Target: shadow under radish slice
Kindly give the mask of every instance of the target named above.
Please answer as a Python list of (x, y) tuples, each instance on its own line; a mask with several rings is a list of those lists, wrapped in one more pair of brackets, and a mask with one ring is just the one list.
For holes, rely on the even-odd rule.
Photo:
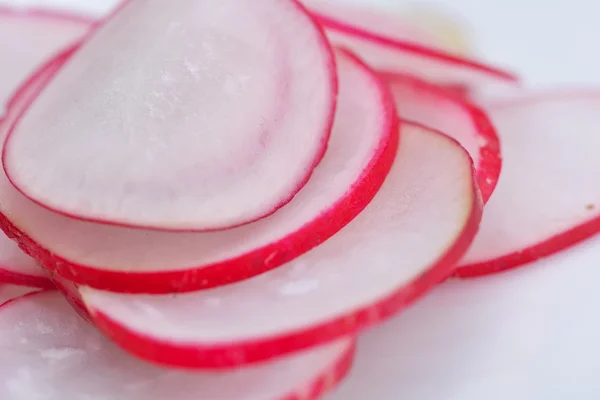
[(0, 221), (0, 225), (48, 269), (71, 281), (106, 290), (131, 292), (166, 293), (212, 287), (250, 277), (279, 266), (318, 245), (334, 234), (363, 210), (381, 186), (394, 161), (398, 145), (397, 120), (394, 104), (388, 90), (371, 70), (351, 55), (340, 50), (337, 54), (340, 88), (335, 119), (327, 153), (305, 186), (292, 201), (270, 216), (245, 226), (217, 232), (191, 233), (148, 231), (75, 220), (50, 211), (34, 203), (15, 190), (4, 175), (0, 175), (0, 210), (4, 216)]
[(500, 149), (500, 143), (495, 129), (485, 112), (464, 98), (451, 94), (448, 90), (437, 85), (426, 82), (416, 77), (407, 75), (394, 74), (386, 76), (386, 80), (395, 99), (398, 113), (402, 119), (416, 122), (439, 131), (443, 132), (456, 140), (468, 151), (474, 163), (476, 169), (477, 181), (485, 203), (493, 192), (499, 178), (502, 164)]
[(600, 135), (596, 135), (596, 127), (600, 122), (600, 93), (582, 92), (578, 94), (540, 93), (488, 108), (489, 115), (497, 129), (502, 143), (503, 171), (495, 191), (487, 205), (479, 232), (471, 247), (457, 269), (456, 276), (475, 277), (516, 267), (557, 252), (600, 232), (600, 187), (597, 180), (600, 175), (600, 160), (594, 152), (600, 146)]
[(268, 0), (240, 5), (238, 0), (181, 0), (165, 8), (163, 0), (131, 0), (96, 30), (50, 82), (10, 130), (3, 153), (3, 164), (12, 184), (27, 197), (49, 209), (74, 218), (110, 224), (167, 231), (206, 231), (238, 226), (265, 217), (290, 201), (307, 181), (325, 153), (335, 110), (336, 72), (331, 48), (318, 26), (295, 0)]
[(438, 84), (459, 84), (471, 87), (486, 84), (515, 85), (518, 80), (517, 76), (510, 72), (444, 50), (415, 39), (411, 31), (403, 32), (398, 26), (402, 22), (381, 10), (377, 11), (367, 6), (343, 4), (339, 2), (316, 0), (304, 0), (305, 3), (317, 21), (323, 26), (328, 37), (333, 45), (344, 47), (356, 53), (376, 70), (388, 72), (416, 75)]
[(89, 31), (92, 23), (82, 18), (71, 15), (50, 10), (27, 8), (7, 8), (0, 6), (0, 63), (2, 67), (2, 73), (0, 77), (0, 117), (5, 111), (5, 106), (11, 95), (36, 68), (44, 61), (69, 44), (79, 40)]
[(600, 301), (599, 280), (600, 241), (596, 239), (556, 256), (540, 261), (530, 267), (469, 281), (450, 280), (442, 285), (404, 314), (359, 338), (356, 360), (351, 374), (329, 400), (399, 399), (450, 400), (510, 399), (515, 400), (548, 399), (595, 399), (600, 397), (600, 387), (597, 373), (600, 369), (598, 306)]
[(7, 400), (42, 398), (46, 400), (71, 400), (100, 399), (123, 400), (168, 399), (177, 400), (220, 399), (268, 400), (317, 399), (336, 384), (345, 374), (351, 365), (354, 347), (353, 339), (342, 339), (334, 343), (272, 362), (232, 371), (214, 372), (201, 372), (166, 369), (144, 363), (124, 353), (76, 315), (58, 292), (42, 292), (17, 299), (0, 308), (0, 372), (4, 378), (0, 389), (0, 398)]
[(81, 295), (97, 326), (126, 350), (143, 358), (164, 364), (189, 367), (220, 368), (251, 363), (313, 346), (357, 331), (396, 313), (451, 274), (455, 263), (464, 254), (476, 232), (481, 215), (481, 201), (474, 179), (471, 159), (463, 148), (450, 138), (416, 125), (401, 126), (402, 142), (393, 167), (380, 191), (360, 215), (334, 236), (318, 247), (277, 269), (245, 281), (214, 289), (181, 295), (125, 295), (80, 288)]

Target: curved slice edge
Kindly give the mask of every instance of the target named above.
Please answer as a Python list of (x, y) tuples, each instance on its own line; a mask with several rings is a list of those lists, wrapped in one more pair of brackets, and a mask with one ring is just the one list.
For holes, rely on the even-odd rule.
[(27, 295), (41, 291), (42, 289), (38, 287), (34, 287), (23, 285), (17, 285), (0, 283), (0, 307), (6, 303)]

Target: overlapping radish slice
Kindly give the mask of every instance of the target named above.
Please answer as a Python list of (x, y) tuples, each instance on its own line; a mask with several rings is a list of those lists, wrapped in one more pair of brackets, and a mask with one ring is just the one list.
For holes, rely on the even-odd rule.
[(13, 185), (31, 199), (48, 208), (79, 219), (163, 230), (206, 231), (239, 225), (262, 218), (288, 202), (306, 182), (325, 152), (335, 109), (336, 75), (331, 49), (318, 26), (295, 0), (268, 0), (240, 5), (239, 1), (182, 0), (165, 7), (163, 0), (131, 0), (93, 34), (32, 104), (10, 132), (3, 154), (3, 165)]
[(70, 280), (95, 287), (116, 291), (164, 293), (190, 290), (218, 285), (252, 276), (283, 264), (327, 239), (363, 210), (382, 184), (393, 163), (398, 143), (395, 108), (388, 91), (369, 69), (348, 53), (337, 52), (340, 87), (336, 117), (327, 153), (307, 184), (292, 201), (272, 215), (254, 223), (224, 231), (199, 233), (147, 231), (80, 221), (47, 210), (24, 197), (12, 187), (4, 175), (0, 176), (0, 209), (5, 217), (1, 219), (5, 230), (16, 239), (47, 268)]
[(416, 125), (401, 126), (401, 145), (393, 167), (380, 191), (360, 215), (325, 243), (279, 268), (243, 282), (199, 292), (179, 295), (129, 295), (104, 292), (82, 287), (80, 292), (97, 325), (110, 337), (130, 352), (159, 363), (181, 366), (215, 368), (251, 363), (328, 341), (355, 331), (392, 315), (450, 274), (456, 261), (463, 255), (475, 234), (481, 213), (481, 203), (474, 179), (471, 160), (465, 150), (450, 138)]
[(595, 240), (566, 253), (541, 261), (529, 267), (471, 281), (448, 281), (402, 316), (364, 335), (359, 341), (355, 365), (345, 384), (330, 400), (396, 399), (449, 400), (511, 399), (515, 400), (596, 398), (600, 388), (596, 373), (600, 368), (600, 349), (598, 345), (600, 325), (596, 316), (600, 295), (598, 290), (600, 242)]
[(454, 138), (468, 151), (476, 166), (477, 180), (484, 202), (488, 200), (496, 185), (500, 174), (502, 163), (499, 140), (494, 127), (484, 112), (464, 98), (450, 93), (447, 89), (431, 84), (413, 76), (397, 74), (390, 74), (385, 77), (389, 85), (396, 102), (398, 113), (402, 119), (414, 121), (440, 131)]
[(325, 0), (303, 0), (316, 19), (324, 28), (329, 39), (333, 44), (347, 48), (355, 52), (376, 69), (389, 72), (407, 73), (417, 75), (440, 84), (465, 84), (469, 86), (491, 83), (514, 84), (518, 79), (513, 73), (496, 68), (451, 52), (447, 52), (432, 44), (432, 41), (424, 38), (419, 41), (415, 36), (414, 29), (403, 29), (399, 20), (381, 10), (376, 10), (372, 7), (344, 4), (340, 2)]
[(70, 15), (37, 9), (12, 9), (0, 7), (0, 63), (2, 67), (2, 74), (0, 78), (0, 116), (5, 112), (4, 108), (11, 95), (28, 75), (34, 72), (38, 65), (68, 44), (81, 39), (89, 30), (91, 22)]
[(498, 130), (503, 150), (503, 171), (496, 189), (487, 206), (478, 235), (456, 272), (460, 277), (476, 276), (512, 268), (554, 253), (589, 237), (600, 231), (600, 187), (597, 183), (600, 172), (600, 161), (594, 151), (600, 144), (600, 136), (595, 134), (595, 127), (600, 121), (600, 93), (587, 92), (567, 94), (539, 94), (515, 100), (490, 108), (489, 113)]
[(18, 299), (0, 308), (0, 371), (3, 383), (0, 387), (0, 398), (7, 400), (42, 399), (49, 400), (76, 400), (99, 399), (124, 400), (169, 399), (177, 400), (218, 399), (268, 400), (273, 399), (316, 399), (336, 384), (347, 371), (352, 361), (353, 343), (352, 339), (342, 339), (326, 346), (317, 348), (269, 363), (238, 370), (211, 373), (167, 369), (145, 364), (127, 355), (105, 339), (89, 324), (80, 319), (57, 292), (43, 292)]
[(21, 285), (4, 284), (0, 283), (0, 305), (1, 305), (11, 300), (33, 292), (41, 290), (40, 288), (33, 287)]
[(86, 307), (81, 298), (77, 285), (72, 282), (54, 275), (52, 275), (51, 279), (56, 288), (60, 291), (68, 302), (77, 313), (88, 322), (91, 322), (91, 317)]

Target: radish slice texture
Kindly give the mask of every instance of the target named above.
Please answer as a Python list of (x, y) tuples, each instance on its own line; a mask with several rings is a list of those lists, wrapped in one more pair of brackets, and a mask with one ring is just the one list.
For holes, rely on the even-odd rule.
[(438, 288), (428, 297), (398, 318), (369, 332), (359, 340), (356, 361), (351, 375), (329, 400), (397, 399), (448, 400), (508, 399), (515, 400), (548, 399), (595, 399), (600, 397), (600, 388), (597, 373), (600, 369), (599, 325), (597, 317), (600, 294), (598, 290), (600, 241), (594, 240), (568, 252), (539, 262), (529, 267), (471, 281), (449, 281)]
[(18, 285), (4, 284), (0, 284), (0, 305), (1, 305), (9, 301), (27, 294), (41, 290), (40, 288)]
[(239, 225), (262, 218), (288, 202), (306, 182), (325, 152), (335, 110), (336, 74), (332, 51), (321, 30), (295, 0), (266, 0), (241, 6), (239, 1), (182, 0), (165, 7), (164, 0), (131, 0), (105, 23), (99, 27), (45, 89), (16, 124), (4, 148), (3, 163), (13, 185), (31, 199), (48, 208), (79, 219), (162, 230), (212, 230)]
[(374, 323), (400, 310), (417, 297), (448, 276), (475, 234), (481, 213), (481, 203), (473, 178), (471, 159), (463, 148), (450, 138), (415, 125), (402, 125), (402, 142), (394, 165), (379, 193), (359, 216), (326, 242), (282, 267), (245, 281), (211, 290), (179, 295), (127, 295), (80, 288), (83, 300), (98, 326), (125, 349), (141, 357), (160, 363), (183, 366), (215, 368), (255, 362), (337, 338)]
[(464, 98), (452, 94), (446, 89), (409, 75), (394, 74), (385, 76), (395, 99), (399, 116), (403, 119), (413, 121), (443, 132), (455, 139), (468, 151), (476, 166), (477, 180), (484, 202), (488, 200), (496, 185), (500, 174), (502, 163), (499, 140), (495, 129), (485, 112)]
[(31, 74), (38, 65), (68, 44), (81, 39), (89, 30), (92, 23), (81, 18), (48, 10), (36, 9), (11, 9), (0, 6), (0, 63), (2, 67), (2, 74), (0, 78), (0, 114), (4, 113), (3, 108), (11, 95), (27, 76)]
[(48, 210), (27, 199), (14, 189), (4, 175), (0, 177), (0, 210), (4, 215), (4, 229), (11, 234), (48, 269), (71, 281), (113, 291), (164, 293), (210, 287), (246, 278), (276, 267), (309, 250), (337, 232), (366, 206), (381, 186), (393, 163), (398, 145), (395, 108), (388, 90), (367, 67), (351, 55), (342, 51), (337, 53), (340, 87), (336, 117), (327, 153), (307, 184), (290, 203), (270, 216), (245, 226), (217, 232), (192, 233), (147, 231), (74, 220)]
[(552, 254), (596, 234), (600, 229), (600, 188), (597, 183), (600, 172), (600, 161), (594, 151), (600, 144), (600, 136), (594, 133), (595, 126), (600, 122), (600, 93), (588, 93), (558, 94), (538, 93), (489, 108), (490, 117), (497, 128), (502, 142), (504, 163), (503, 171), (496, 189), (487, 205), (478, 236), (455, 273), (460, 277), (478, 276), (512, 268)]
[(146, 364), (129, 356), (104, 338), (89, 324), (80, 319), (58, 292), (43, 292), (18, 299), (0, 308), (0, 346), (3, 356), (0, 360), (0, 372), (4, 378), (0, 389), (0, 397), (5, 400), (41, 399), (50, 400), (74, 400), (101, 399), (124, 400), (169, 399), (177, 400), (220, 399), (266, 400), (271, 399), (316, 399), (341, 379), (351, 364), (354, 342), (350, 339), (342, 339), (334, 343), (270, 363), (237, 370), (214, 373), (170, 370)]
[(492, 83), (513, 85), (519, 80), (513, 73), (469, 59), (463, 56), (442, 50), (437, 46), (432, 46), (431, 41), (426, 39), (420, 41), (415, 38), (414, 30), (406, 30), (401, 28), (400, 20), (381, 10), (376, 10), (371, 6), (355, 4), (351, 5), (333, 1), (313, 0), (304, 2), (317, 20), (324, 28), (331, 43), (354, 51), (370, 65), (381, 71), (414, 74), (439, 84), (458, 83), (474, 86)]

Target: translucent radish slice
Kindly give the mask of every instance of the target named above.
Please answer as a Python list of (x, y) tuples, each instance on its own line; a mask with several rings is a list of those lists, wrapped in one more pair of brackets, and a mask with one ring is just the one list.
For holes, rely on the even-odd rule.
[(49, 211), (24, 197), (13, 188), (5, 177), (0, 176), (0, 210), (4, 215), (4, 229), (11, 234), (48, 269), (69, 280), (99, 288), (115, 291), (163, 293), (192, 290), (214, 286), (246, 278), (276, 267), (307, 251), (333, 235), (359, 213), (373, 197), (383, 182), (393, 163), (398, 143), (395, 108), (389, 92), (371, 70), (348, 53), (338, 52), (337, 57), (340, 85), (336, 117), (327, 153), (307, 184), (290, 203), (272, 215), (254, 223), (220, 232), (192, 233), (146, 231), (79, 221)]
[(77, 285), (67, 280), (61, 278), (55, 275), (53, 275), (51, 279), (57, 289), (61, 292), (68, 302), (79, 315), (87, 321), (91, 323), (91, 317), (86, 307), (81, 298)]
[(167, 399), (178, 400), (219, 399), (269, 400), (274, 399), (317, 399), (337, 383), (347, 371), (351, 363), (353, 351), (353, 340), (342, 339), (332, 344), (272, 362), (234, 371), (210, 372), (198, 372), (166, 369), (146, 364), (127, 355), (103, 337), (91, 326), (78, 317), (58, 292), (43, 292), (18, 299), (0, 308), (0, 372), (4, 378), (0, 389), (0, 398), (7, 400), (42, 399), (47, 400), (77, 400), (100, 399), (123, 400)]
[(24, 286), (20, 285), (2, 284), (0, 282), (0, 305), (1, 305), (9, 301), (27, 294), (40, 290), (40, 288)]
[(481, 207), (468, 154), (454, 140), (415, 125), (404, 125), (402, 129), (402, 142), (395, 163), (382, 188), (361, 214), (337, 234), (318, 247), (278, 269), (239, 283), (205, 291), (180, 295), (126, 295), (81, 288), (82, 297), (98, 326), (127, 350), (143, 358), (171, 365), (215, 368), (255, 362), (331, 340), (377, 322), (397, 312), (450, 274), (456, 261), (462, 257), (475, 233), (481, 214)]
[(493, 122), (498, 129), (503, 149), (503, 171), (496, 189), (487, 206), (480, 230), (471, 248), (461, 262), (456, 274), (465, 277), (482, 275), (512, 268), (552, 254), (596, 234), (600, 229), (600, 187), (597, 182), (600, 171), (600, 161), (594, 151), (600, 144), (600, 136), (595, 134), (595, 127), (600, 121), (600, 93), (588, 92), (576, 94), (537, 94), (490, 108), (489, 112)]
[(31, 199), (52, 210), (78, 219), (162, 230), (201, 231), (232, 227), (262, 218), (288, 202), (302, 188), (325, 152), (335, 110), (336, 72), (330, 46), (316, 24), (295, 0), (266, 0), (241, 6), (238, 0), (182, 0), (165, 7), (163, 0), (131, 0), (93, 34), (32, 104), (10, 133), (3, 154), (4, 168), (14, 186)]
[(514, 74), (452, 52), (447, 52), (432, 44), (432, 40), (424, 38), (418, 40), (414, 29), (402, 29), (399, 18), (393, 17), (391, 13), (386, 13), (371, 6), (351, 5), (333, 1), (313, 0), (304, 0), (317, 21), (322, 24), (330, 41), (335, 45), (347, 48), (355, 52), (377, 70), (413, 74), (440, 84), (445, 83), (462, 83), (471, 86), (492, 83), (514, 85), (518, 79)]
[(28, 76), (45, 60), (67, 45), (80, 39), (90, 30), (91, 22), (79, 17), (41, 9), (11, 9), (0, 6), (0, 63), (2, 67), (2, 74), (0, 80), (0, 115), (4, 113), (4, 107), (10, 96), (22, 82)]
[(600, 386), (597, 373), (600, 368), (600, 325), (596, 316), (600, 302), (598, 260), (600, 256), (600, 242), (595, 240), (581, 247), (522, 269), (471, 281), (448, 281), (420, 303), (398, 318), (366, 334), (359, 340), (357, 358), (351, 375), (330, 400), (398, 399), (451, 400), (509, 399), (514, 400), (549, 399), (600, 399)]
[(395, 99), (399, 116), (404, 119), (414, 121), (445, 133), (458, 141), (469, 153), (476, 167), (477, 179), (484, 202), (488, 200), (494, 189), (499, 177), (502, 163), (499, 140), (494, 127), (484, 112), (464, 98), (452, 94), (445, 88), (424, 81), (412, 76), (396, 74), (385, 76)]

